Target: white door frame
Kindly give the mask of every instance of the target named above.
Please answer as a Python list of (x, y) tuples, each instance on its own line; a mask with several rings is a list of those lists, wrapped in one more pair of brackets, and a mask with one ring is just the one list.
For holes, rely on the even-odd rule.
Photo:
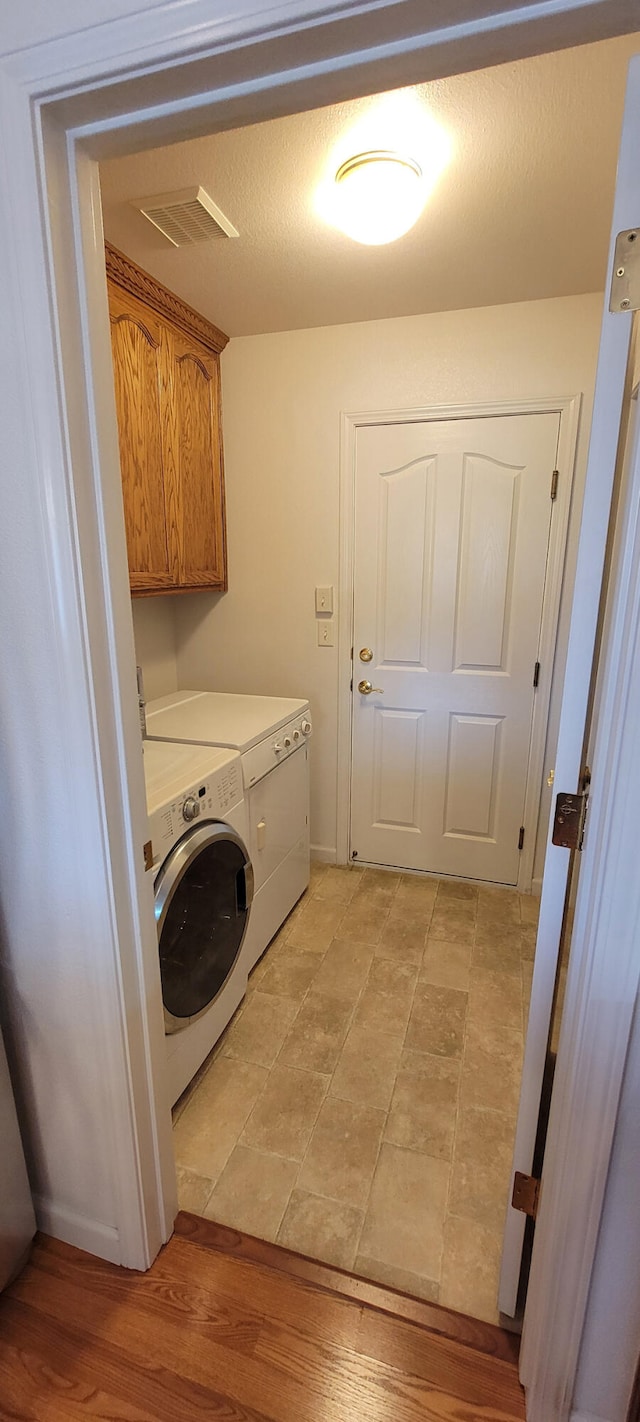
[[(570, 1386), (577, 1361), (634, 1009), (640, 987), (638, 932), (640, 921), (640, 879), (637, 866), (637, 797), (640, 793), (640, 749), (637, 730), (640, 720), (640, 429), (636, 425), (635, 458), (624, 499), (621, 535), (615, 560), (602, 679), (602, 693), (592, 759), (593, 781), (572, 933), (572, 946), (549, 1124), (540, 1207), (530, 1281), (531, 1303), (526, 1315), (522, 1357), (523, 1378), (530, 1383), (537, 1416), (559, 1403), (567, 1410), (571, 1402)], [(556, 1367), (564, 1358), (565, 1394), (558, 1399)], [(565, 1279), (571, 1283), (575, 1312), (565, 1307)], [(544, 1343), (540, 1326), (542, 1309), (551, 1331)]]
[[(545, 32), (565, 44), (586, 37), (582, 12), (558, 2), (531, 6), (538, 39), (527, 39), (528, 7), (416, 37), (413, 7), (362, 3), (328, 7), (317, 0), (304, 16), (291, 0), (259, 19), (255, 0), (237, 0), (231, 13), (212, 15), (211, 0), (175, 1), (103, 22), (96, 28), (63, 34), (0, 59), (0, 104), (7, 133), (0, 231), (12, 281), (11, 324), (17, 335), (11, 379), (0, 388), (0, 415), (16, 430), (16, 400), (23, 433), (10, 474), (33, 498), (32, 554), (12, 614), (25, 638), (46, 618), (53, 646), (44, 673), (51, 671), (48, 748), (59, 758), (63, 747), (70, 802), (101, 813), (96, 840), (84, 836), (66, 861), (65, 900), (61, 901), (49, 845), (40, 840), (40, 893), (28, 915), (28, 929), (45, 942), (56, 928), (56, 951), (84, 949), (84, 1008), (95, 1025), (95, 1050), (108, 1060), (104, 1116), (94, 1116), (113, 1147), (114, 1241), (95, 1233), (94, 1249), (145, 1268), (170, 1227), (174, 1187), (170, 1179), (170, 1121), (161, 1090), (164, 1044), (148, 1009), (158, 992), (150, 885), (142, 873), (140, 847), (145, 821), (143, 780), (135, 728), (133, 653), (104, 277), (101, 222), (91, 158), (203, 132), (446, 71), (505, 59), (520, 48), (543, 48)], [(555, 1333), (562, 1310), (570, 1318), (574, 1341), (580, 1334), (606, 1160), (566, 1217), (567, 1190), (558, 1109), (553, 1116), (545, 1173), (548, 1186), (535, 1245), (543, 1261), (554, 1242), (586, 1238), (579, 1278), (573, 1269), (534, 1272), (527, 1319), (527, 1381), (531, 1390), (530, 1422), (563, 1420), (575, 1370), (575, 1350), (561, 1354)], [(597, 1096), (599, 1141), (610, 1139), (615, 1120), (626, 1023), (595, 1017), (600, 1042), (616, 1055), (590, 1054), (576, 1083), (574, 1041), (584, 1046), (583, 1024), (600, 1005), (585, 966), (609, 948), (592, 917), (588, 950), (574, 952), (563, 1039), (564, 1116), (575, 1123), (587, 1087)], [(629, 340), (628, 317), (605, 321), (604, 352), (597, 392), (579, 566), (597, 584), (602, 561), (593, 512), (608, 507), (620, 407), (616, 399)], [(631, 114), (618, 189), (617, 226), (630, 226), (637, 218), (636, 154), (640, 135), (640, 61), (635, 61)], [(615, 988), (626, 1009), (636, 988), (626, 961), (613, 957)], [(594, 854), (593, 893), (609, 886), (605, 839), (599, 836), (600, 859)], [(10, 931), (15, 930), (29, 891), (18, 881), (10, 885)], [(635, 875), (620, 915), (623, 929), (633, 924), (640, 886)], [(21, 713), (41, 729), (35, 709), (11, 701), (12, 726)], [(609, 674), (612, 685), (633, 647), (628, 638)], [(610, 734), (619, 734), (624, 700), (617, 698)], [(550, 1405), (540, 1410), (544, 1370)], [(79, 1220), (78, 1231), (91, 1239), (91, 1221)], [(71, 1003), (67, 1026), (72, 1034), (78, 1008)], [(69, 1237), (73, 1220), (52, 1220)], [(40, 1036), (51, 1027), (44, 1002)], [(3, 543), (18, 571), (6, 529)], [(22, 867), (33, 860), (30, 843)], [(23, 981), (32, 985), (27, 960)]]
[[(604, 834), (613, 834), (616, 824), (603, 831), (588, 875), (584, 862), (577, 891), (571, 955), (544, 1169), (547, 1202), (552, 1191), (558, 1208), (539, 1215), (520, 1368), (534, 1395), (544, 1375), (540, 1417), (566, 1416), (585, 1308), (637, 983), (629, 976), (626, 946), (610, 942), (603, 922), (591, 917), (588, 936), (582, 936), (582, 906), (592, 893), (624, 896)], [(583, 726), (591, 679), (588, 653), (593, 653), (631, 338), (631, 316), (608, 312), (616, 233), (633, 227), (640, 212), (640, 55), (631, 60), (610, 241), (607, 279), (556, 761), (555, 790), (578, 790), (583, 750), (580, 727)], [(558, 958), (558, 904), (565, 902), (568, 851), (552, 845), (549, 821), (531, 999), (512, 1171), (531, 1172)], [(607, 701), (634, 650), (629, 640), (619, 646), (618, 661), (608, 658), (601, 678), (599, 724), (592, 758), (595, 771), (587, 831), (595, 854), (602, 792), (595, 778), (598, 775), (596, 746), (615, 745), (624, 728), (624, 703)], [(584, 1174), (576, 1207), (568, 1207), (578, 1174), (564, 1156), (575, 1102)], [(524, 1216), (508, 1209), (503, 1260), (516, 1258), (524, 1233)], [(633, 592), (628, 568), (616, 591), (615, 605), (621, 617)], [(605, 1000), (618, 1001), (620, 1025), (603, 1011), (599, 973), (607, 977)], [(548, 1353), (538, 1349), (541, 1299), (545, 1299), (545, 1330), (549, 1321)], [(631, 921), (635, 912), (635, 881), (626, 886), (626, 906)], [(624, 801), (627, 771), (614, 784)], [(594, 1113), (585, 1115), (585, 1098), (595, 1100)], [(584, 981), (584, 995), (576, 996), (572, 984)], [(611, 719), (607, 725), (602, 708), (611, 705)]]
[(557, 498), (552, 505), (538, 656), (542, 670), (534, 703), (529, 748), (523, 821), (525, 829), (524, 845), (520, 860), (517, 887), (520, 892), (530, 893), (541, 804), (545, 746), (551, 691), (577, 443), (581, 395), (462, 404), (437, 405), (342, 414), (340, 448), (340, 522), (337, 818), (337, 862), (344, 865), (350, 861), (350, 831), (353, 703), (351, 687), (352, 667), (355, 558), (355, 491), (357, 430), (366, 426), (549, 413), (559, 413), (560, 421), (557, 460), (559, 474)]

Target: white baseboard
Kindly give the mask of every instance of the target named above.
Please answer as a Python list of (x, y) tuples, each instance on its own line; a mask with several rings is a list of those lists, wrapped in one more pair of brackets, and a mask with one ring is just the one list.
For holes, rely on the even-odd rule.
[(531, 894), (539, 898), (541, 897), (542, 889), (542, 877), (533, 877), (531, 885)]
[(115, 1226), (109, 1226), (99, 1221), (92, 1220), (57, 1206), (51, 1201), (36, 1195), (34, 1199), (34, 1208), (38, 1227), (42, 1232), (108, 1261), (119, 1265), (122, 1255), (119, 1233)]
[(584, 1412), (580, 1411), (572, 1410), (570, 1414), (570, 1422), (610, 1422), (612, 1420)]
[(337, 849), (330, 847), (311, 844), (310, 849), (310, 857), (312, 861), (330, 864), (336, 864), (337, 860)]

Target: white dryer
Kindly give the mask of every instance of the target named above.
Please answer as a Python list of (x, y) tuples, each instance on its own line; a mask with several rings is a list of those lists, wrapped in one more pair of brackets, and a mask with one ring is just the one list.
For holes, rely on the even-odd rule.
[(148, 740), (144, 741), (144, 763), (149, 830), (153, 853), (154, 893), (164, 1011), (170, 1105), (176, 1101), (214, 1045), (245, 994), (248, 973), (242, 950), (251, 916), (253, 876), (247, 844), (249, 827), (239, 754), (232, 750)]
[(309, 884), (309, 739), (313, 730), (308, 702), (304, 700), (211, 692), (180, 691), (147, 703), (146, 714), (147, 735), (155, 739), (234, 748), (240, 755), (249, 815), (249, 850), (254, 873), (255, 894), (251, 917), (242, 956), (248, 973)]

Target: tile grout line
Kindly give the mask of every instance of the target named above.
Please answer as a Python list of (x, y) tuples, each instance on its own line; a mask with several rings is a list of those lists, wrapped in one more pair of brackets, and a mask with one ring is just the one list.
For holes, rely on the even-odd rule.
[[(453, 1165), (455, 1160), (460, 1118), (462, 1090), (465, 1064), (468, 1046), (469, 1026), (468, 1003), (465, 1018), (465, 1029), (459, 1088), (457, 1100), (452, 1159), (452, 1165), (445, 1217), (445, 1227), (448, 1220), (453, 1219), (463, 1220), (486, 1229), (493, 1234), (493, 1227), (476, 1220), (473, 1216), (462, 1214), (451, 1208), (451, 1192), (453, 1181)], [(472, 949), (471, 968), (473, 965), (473, 958), (480, 918), (476, 913), (476, 919)], [(522, 929), (521, 906), (519, 901), (518, 908), (519, 916), (518, 929), (522, 943), (521, 927)], [(518, 978), (520, 979), (521, 1005), (523, 1001), (522, 990), (522, 958)], [(478, 1108), (500, 1116), (506, 1113), (494, 1112), (492, 1107)], [(519, 1018), (522, 1024), (522, 1006)]]
[[(368, 984), (372, 965), (375, 958), (375, 950), (371, 957), (371, 961), (367, 973), (356, 998), (353, 1005), (346, 1034), (335, 1062), (333, 1070), (330, 1076), (326, 1093), (322, 1104), (324, 1104), (331, 1094), (331, 1085), (335, 1076), (344, 1045), (350, 1029), (351, 1029), (358, 1006)], [(296, 1180), (298, 1180), (310, 1148), (313, 1136), (313, 1131), (317, 1122), (317, 1117), (314, 1123), (314, 1128), (310, 1134), (306, 1149), (301, 1161)], [(349, 1202), (335, 1200), (335, 1197), (321, 1195), (323, 1192), (317, 1191), (319, 1197), (331, 1200), (343, 1205)], [(361, 1236), (362, 1230), (364, 1227), (364, 1222), (366, 1215), (366, 1205), (362, 1211), (363, 1218), (361, 1227), (358, 1236), (358, 1243)], [(350, 906), (358, 890), (356, 890), (349, 901), (347, 907)], [(376, 1158), (376, 1164), (372, 1173), (372, 1181), (376, 1170), (378, 1155)], [(346, 909), (340, 920), (340, 924), (342, 923), (346, 914)], [(354, 1253), (354, 1263), (358, 1252), (357, 1246)], [(278, 1232), (279, 1233), (285, 1215), (283, 1215)], [(335, 1100), (343, 1100), (346, 1098), (334, 1097)], [(349, 1102), (351, 1106), (357, 1103)], [(389, 915), (389, 910), (387, 913), (387, 922)], [(310, 984), (308, 991), (310, 991), (312, 984)], [(336, 941), (335, 936), (332, 942)], [(350, 1208), (357, 1208), (354, 1205)], [(369, 1197), (367, 1195), (367, 1204)], [(365, 945), (370, 946), (374, 947), (374, 945)], [(366, 871), (361, 872), (366, 873)]]
[[(376, 1160), (371, 1176), (367, 1198), (364, 1208), (362, 1225), (359, 1232), (355, 1255), (356, 1260), (360, 1252), (360, 1247), (370, 1203), (374, 1180), (376, 1175), (385, 1138), (386, 1129), (397, 1085), (399, 1067), (398, 1063), (388, 1106), (385, 1112), (385, 1118), (376, 1155)], [(425, 942), (418, 968), (405, 1028), (400, 1047), (399, 1064), (406, 1047), (406, 1040), (415, 1000), (420, 973), (420, 968), (424, 959), (424, 954), (428, 937), (429, 927), (433, 914), (433, 904), (425, 933)], [(439, 1280), (435, 1281), (439, 1291)], [(434, 898), (434, 904), (437, 897), (437, 889)]]
[[(385, 1118), (382, 1129), (374, 1166), (372, 1172), (366, 1202), (362, 1208), (353, 1206), (350, 1208), (357, 1208), (362, 1215), (362, 1223), (358, 1234), (356, 1247), (354, 1253), (354, 1263), (357, 1255), (366, 1217), (373, 1181), (376, 1171), (384, 1138), (386, 1125), (389, 1116), (391, 1101), (390, 1104), (386, 1109), (380, 1108), (375, 1108), (383, 1110)], [(356, 998), (354, 1000), (347, 1030), (345, 1037), (345, 1041), (352, 1026), (358, 1006), (365, 991), (368, 985), (372, 966), (376, 957), (381, 956), (376, 954), (375, 949), (379, 944), (380, 938), (377, 944), (363, 944), (363, 946), (373, 947), (373, 951), (370, 965)], [(314, 1129), (321, 1109), (324, 1104), (331, 1095), (331, 1085), (334, 1079), (342, 1052), (344, 1046), (343, 1042), (332, 1072), (329, 1079), (328, 1087), (320, 1107), (304, 1154), (301, 1161), (296, 1179), (296, 1183), (300, 1176), (304, 1162), (310, 1148)], [(339, 936), (339, 928), (343, 921), (347, 911), (358, 891), (356, 890), (347, 904), (347, 907), (339, 922), (338, 930), (332, 942)], [(315, 1192), (320, 1197), (342, 1205), (348, 1204), (348, 1202), (337, 1200), (336, 1197), (323, 1195), (320, 1190)], [(391, 906), (386, 911), (384, 927), (387, 926), (391, 913)], [(396, 900), (400, 879), (391, 898), (391, 904)], [(397, 1070), (391, 1094), (392, 1101), (397, 1080)], [(348, 1101), (348, 1098), (343, 1098), (335, 1095), (333, 1099)], [(402, 1052), (407, 1028), (405, 1031), (400, 1051)], [(284, 1218), (284, 1213), (278, 1231), (279, 1234)], [(345, 940), (354, 944), (357, 944), (357, 940)], [(312, 989), (313, 981), (307, 990), (307, 993)], [(417, 983), (417, 975), (414, 987), (414, 996)], [(359, 1103), (349, 1102), (351, 1106), (357, 1105)], [(396, 961), (392, 960), (384, 959), (384, 961)], [(294, 1183), (292, 1189), (296, 1187)], [(413, 1005), (413, 997), (411, 1006)], [(410, 1007), (409, 1016), (411, 1012)]]
[[(443, 1236), (438, 1285), (440, 1291), (442, 1287), (444, 1266), (446, 1255), (446, 1233), (447, 1223), (451, 1213), (450, 1206), (460, 1111), (460, 1102), (469, 1017), (470, 975), (469, 977), (469, 986), (466, 993), (466, 999), (462, 1049), (459, 1069), (449, 1167), (443, 1222)], [(478, 902), (476, 896), (475, 905), (473, 941), (471, 948), (471, 953), (469, 967), (470, 974), (477, 929), (478, 913)]]
[[(315, 1118), (309, 1137), (306, 1148), (300, 1161), (275, 1232), (276, 1244), (293, 1195), (293, 1191), (297, 1188), (304, 1160), (310, 1144), (320, 1112), (329, 1092), (330, 1080), (326, 1091)], [(267, 1079), (262, 1089), (265, 1090), (274, 1067), (278, 1062), (285, 1044), (297, 1020), (311, 990), (313, 983), (313, 978), (302, 995), (298, 1009), (288, 1028), (283, 1041), (269, 1069)], [(315, 893), (307, 891), (309, 897), (308, 902), (323, 902), (324, 900), (316, 898)], [(339, 928), (346, 914), (346, 906), (339, 918), (337, 927)], [(295, 922), (290, 928), (285, 940), (286, 944), (290, 942), (291, 928), (295, 928)], [(329, 949), (327, 949), (323, 955), (323, 962)], [(320, 883), (325, 876), (321, 875)], [(302, 947), (299, 951), (305, 951)]]
[[(294, 1189), (298, 1188), (298, 1183), (304, 1163), (310, 1147), (312, 1139), (322, 1107), (329, 1096), (331, 1084), (337, 1068), (337, 1059), (333, 1071), (329, 1076), (328, 1084), (322, 1101), (318, 1109), (303, 1156), (298, 1164), (298, 1169), (281, 1216), (276, 1233), (276, 1243), (280, 1233), (287, 1211), (289, 1207)], [(289, 1027), (286, 1035), (269, 1070), (267, 1079), (262, 1090), (265, 1090), (273, 1068), (279, 1060), (287, 1039), (297, 1020), (304, 1004), (313, 986), (313, 978), (305, 991), (300, 1001), (299, 1007)], [(340, 928), (358, 890), (356, 888), (353, 894), (344, 904), (343, 911), (338, 920), (336, 927), (336, 931), (328, 947), (323, 955), (323, 962), (332, 944), (336, 940)], [(364, 983), (354, 1004), (348, 1021), (347, 1030), (345, 1037), (345, 1041), (352, 1024), (356, 1009), (364, 988)], [(309, 902), (340, 902), (339, 900), (335, 901), (330, 898), (326, 899), (308, 890), (309, 896)], [(285, 940), (288, 944), (290, 941), (290, 929)], [(309, 951), (300, 946), (299, 952)], [(320, 883), (327, 876), (323, 874), (320, 878)], [(295, 950), (296, 944), (291, 945)], [(324, 1075), (324, 1073), (316, 1073), (319, 1075)], [(264, 952), (269, 952), (267, 948)], [(286, 1062), (282, 1064), (286, 1067)]]
[[(384, 1118), (374, 1164), (372, 1170), (365, 1202), (362, 1209), (362, 1223), (358, 1232), (353, 1261), (354, 1266), (360, 1252), (360, 1246), (368, 1212), (375, 1176), (377, 1171), (385, 1135), (386, 1126), (388, 1122), (391, 1105), (396, 1086), (398, 1067), (396, 1073), (388, 1105), (384, 1113)], [(365, 985), (368, 983), (371, 968), (376, 956), (375, 947)], [(400, 1049), (400, 1056), (402, 1053), (407, 1027), (405, 1031)], [(388, 910), (385, 924), (385, 928), (389, 921), (391, 910)], [(399, 883), (391, 899), (394, 900), (397, 896)], [(362, 991), (364, 992), (364, 985)]]

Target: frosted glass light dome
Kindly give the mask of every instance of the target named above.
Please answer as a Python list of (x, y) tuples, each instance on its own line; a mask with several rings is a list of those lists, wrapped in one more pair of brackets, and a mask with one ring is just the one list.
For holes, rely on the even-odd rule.
[(334, 212), (334, 223), (353, 240), (366, 245), (383, 245), (395, 240), (411, 229), (423, 209), (428, 195), (421, 168), (416, 160), (397, 151), (381, 149), (357, 154), (345, 161), (335, 175), (336, 190)]

